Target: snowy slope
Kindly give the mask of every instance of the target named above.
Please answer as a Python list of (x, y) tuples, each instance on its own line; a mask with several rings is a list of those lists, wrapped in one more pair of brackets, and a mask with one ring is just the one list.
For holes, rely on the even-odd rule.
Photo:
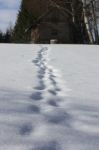
[(99, 150), (99, 93), (98, 91), (99, 87), (99, 58), (99, 52), (98, 47), (90, 46), (84, 46), (54, 45), (13, 45), (6, 44), (8, 45), (1, 44), (0, 47), (0, 150), (90, 150)]

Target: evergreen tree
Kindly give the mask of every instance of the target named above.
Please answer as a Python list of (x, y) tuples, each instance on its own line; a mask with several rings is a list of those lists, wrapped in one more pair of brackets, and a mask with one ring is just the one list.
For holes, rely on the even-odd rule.
[(12, 41), (12, 28), (8, 28), (5, 33), (2, 33), (0, 30), (0, 43), (11, 43)]
[(3, 43), (3, 34), (0, 30), (0, 43)]
[(30, 42), (30, 33), (26, 33), (25, 31), (32, 23), (34, 19), (33, 14), (32, 16), (31, 12), (27, 11), (26, 7), (25, 9), (24, 1), (22, 1), (20, 10), (19, 11), (16, 23), (14, 29), (13, 34), (12, 38), (13, 36), (13, 41), (17, 43), (25, 43)]
[(8, 29), (4, 35), (4, 39), (3, 37), (4, 43), (11, 43), (11, 34), (9, 30)]

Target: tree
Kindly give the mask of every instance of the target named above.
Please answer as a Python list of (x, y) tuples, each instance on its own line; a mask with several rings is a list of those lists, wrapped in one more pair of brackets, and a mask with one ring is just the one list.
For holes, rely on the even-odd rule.
[(0, 43), (4, 42), (3, 41), (3, 34), (0, 30)]
[(4, 35), (4, 43), (10, 43), (11, 41), (11, 35), (9, 30), (8, 29)]
[(27, 10), (24, 5), (24, 1), (22, 1), (20, 9), (18, 14), (16, 23), (14, 29), (13, 34), (12, 38), (13, 36), (13, 41), (17, 43), (26, 43), (30, 41), (30, 33), (27, 33), (26, 35), (25, 30), (31, 25), (29, 24), (33, 24), (32, 23), (34, 19), (34, 18), (31, 13), (32, 12), (27, 11)]
[(9, 27), (4, 34), (1, 30), (0, 33), (0, 43), (11, 43), (12, 41), (12, 34), (13, 30), (11, 26), (9, 26)]

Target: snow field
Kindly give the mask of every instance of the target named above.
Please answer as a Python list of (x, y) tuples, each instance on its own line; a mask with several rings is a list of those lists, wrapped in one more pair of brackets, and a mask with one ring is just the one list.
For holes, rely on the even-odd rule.
[[(97, 78), (94, 80), (98, 82), (98, 54), (97, 49), (93, 54), (93, 48), (88, 49), (88, 51), (86, 46), (86, 53), (81, 51), (82, 47), (83, 46), (78, 47), (74, 48), (70, 46), (60, 45), (62, 46), (36, 45), (5, 45), (1, 44), (0, 47), (0, 66), (1, 70), (0, 79), (0, 150), (64, 150), (98, 150), (99, 144), (99, 118), (99, 105), (97, 94), (99, 90), (95, 88), (99, 86), (97, 85), (93, 87), (98, 91), (94, 93), (94, 89), (91, 89), (89, 85), (86, 89), (85, 82), (92, 83), (93, 78), (91, 76), (94, 71), (96, 73), (92, 76)], [(86, 71), (90, 67), (88, 75), (90, 74), (90, 78), (86, 76)], [(75, 78), (77, 81), (73, 82)], [(83, 82), (81, 83), (79, 87), (79, 82)], [(90, 94), (87, 93), (88, 89)], [(90, 58), (87, 56), (90, 55)]]
[[(60, 145), (57, 140), (57, 136), (61, 138), (61, 130), (63, 130), (61, 126), (56, 124), (60, 124), (64, 122), (65, 115), (68, 115), (60, 108), (58, 109), (62, 94), (62, 90), (60, 85), (57, 84), (61, 82), (61, 76), (57, 77), (58, 71), (53, 69), (51, 66), (48, 66), (48, 47), (42, 47), (40, 46), (36, 48), (34, 47), (37, 54), (35, 55), (34, 50), (33, 52), (35, 56), (32, 55), (32, 46), (28, 52), (28, 46), (26, 46), (27, 49), (23, 49), (19, 52), (18, 48), (25, 48), (21, 46), (23, 45), (18, 46), (12, 45), (13, 46), (8, 45), (9, 48), (7, 52), (7, 47), (1, 44), (1, 48), (5, 49), (6, 55), (3, 53), (5, 60), (2, 58), (1, 63), (3, 71), (1, 75), (1, 79), (2, 79), (1, 83), (0, 92), (0, 126), (1, 132), (0, 136), (1, 138), (0, 145), (1, 145), (0, 149), (3, 150), (9, 149), (28, 150), (50, 149), (54, 150), (61, 146)], [(34, 65), (34, 67), (31, 66), (31, 61)], [(37, 55), (36, 59), (33, 58)], [(9, 70), (10, 66), (12, 68)], [(32, 68), (34, 70), (32, 73)], [(60, 129), (57, 127), (60, 126)], [(6, 63), (4, 63), (6, 59)], [(55, 135), (54, 131), (55, 129)]]

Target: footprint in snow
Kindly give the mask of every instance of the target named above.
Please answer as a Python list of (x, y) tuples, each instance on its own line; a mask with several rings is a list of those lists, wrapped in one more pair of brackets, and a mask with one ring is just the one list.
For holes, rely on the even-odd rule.
[(33, 129), (32, 125), (29, 123), (28, 124), (24, 124), (20, 127), (19, 132), (20, 135), (25, 136), (30, 135)]
[(55, 81), (56, 80), (51, 77), (49, 77), (49, 79), (54, 87), (55, 86), (57, 85), (57, 82)]
[(42, 94), (41, 92), (36, 92), (32, 93), (33, 94), (29, 97), (33, 100), (38, 101), (43, 99)]
[(55, 107), (58, 107), (58, 105), (56, 101), (57, 100), (51, 99), (49, 101), (48, 99), (48, 104)]
[(36, 90), (42, 90), (40, 91), (45, 90), (46, 87), (42, 81), (40, 81), (40, 85), (39, 85), (33, 88)]
[(54, 110), (50, 112), (45, 115), (47, 121), (52, 124), (63, 124), (69, 127), (71, 126), (72, 117), (71, 117), (69, 113), (68, 115), (68, 113), (64, 111), (59, 108), (58, 108), (54, 109)]
[(36, 113), (36, 114), (40, 113), (40, 108), (38, 106), (34, 105), (30, 105), (28, 108), (28, 111), (31, 113)]
[(43, 79), (44, 77), (45, 76), (40, 74), (37, 76), (39, 79)]
[(40, 143), (41, 144), (36, 144), (38, 145), (34, 148), (30, 150), (60, 150), (59, 145), (56, 141), (52, 141), (50, 142), (45, 142), (47, 143), (43, 142), (45, 143), (42, 142), (42, 144)]
[(46, 69), (41, 69), (38, 71), (38, 74), (42, 75), (40, 74), (44, 75), (46, 73), (45, 70)]
[(57, 92), (54, 90), (48, 90), (49, 93), (53, 95), (57, 95)]
[(35, 65), (36, 64), (39, 62), (38, 58), (32, 61)]

